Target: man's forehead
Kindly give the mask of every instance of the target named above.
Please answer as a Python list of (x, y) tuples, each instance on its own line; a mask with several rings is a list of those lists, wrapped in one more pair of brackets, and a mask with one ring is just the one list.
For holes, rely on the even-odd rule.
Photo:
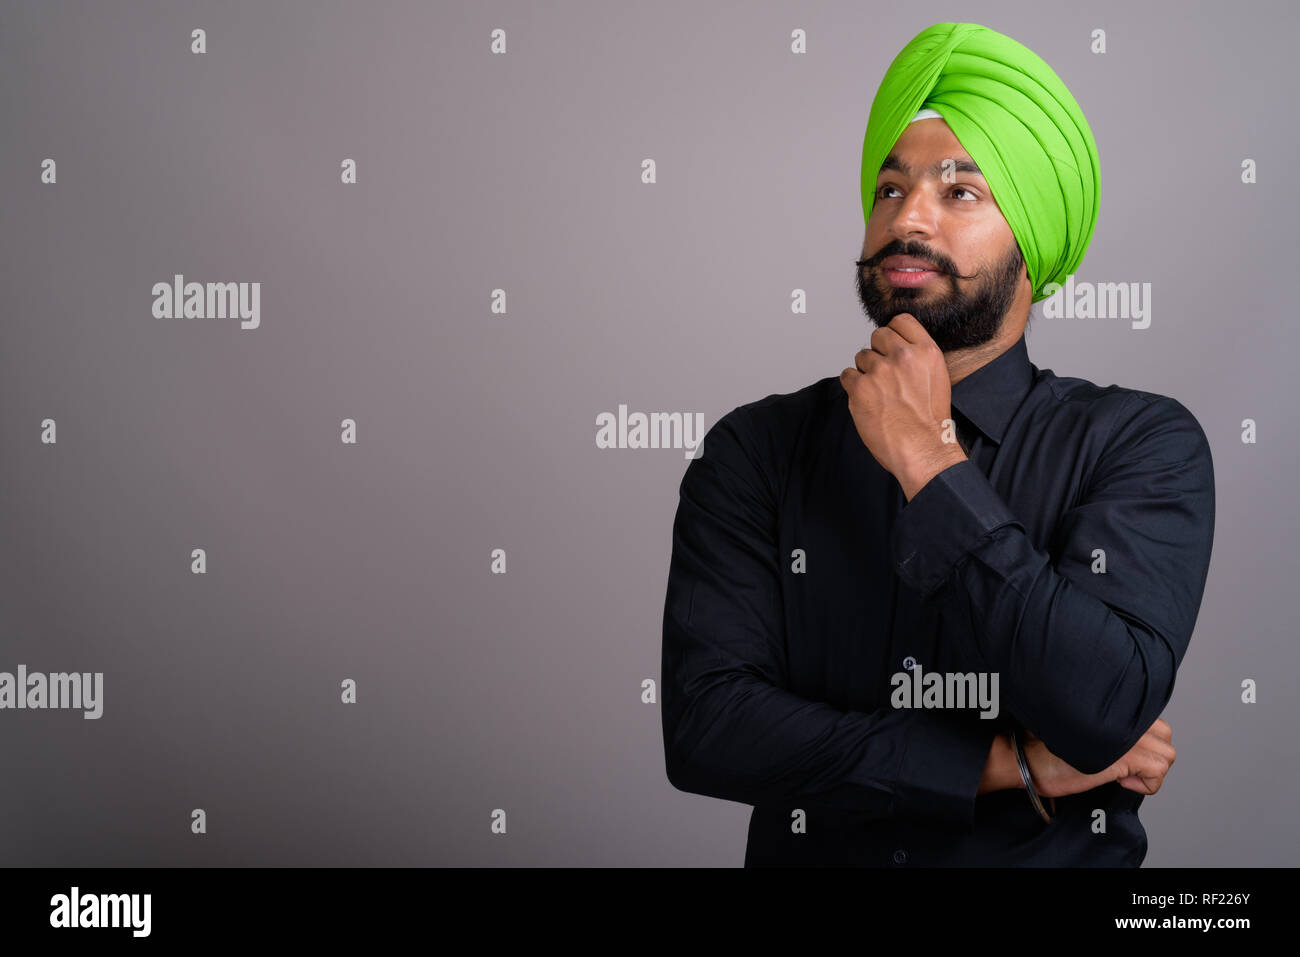
[(907, 126), (895, 142), (892, 152), (942, 149), (946, 155), (967, 157), (966, 152), (960, 141), (946, 121), (941, 118), (928, 118), (912, 122)]
[(881, 165), (880, 173), (892, 170), (908, 175), (926, 175), (937, 177), (943, 172), (946, 160), (953, 161), (952, 171), (979, 174), (980, 170), (946, 122), (939, 118), (928, 118), (914, 122), (907, 127)]

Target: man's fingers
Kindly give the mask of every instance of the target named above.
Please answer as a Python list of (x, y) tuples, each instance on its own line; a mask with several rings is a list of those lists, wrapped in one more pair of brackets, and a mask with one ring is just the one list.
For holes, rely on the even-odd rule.
[(871, 363), (881, 360), (881, 354), (877, 351), (870, 348), (863, 348), (856, 353), (854, 358), (856, 369), (861, 373), (865, 373), (869, 371)]
[[(875, 329), (869, 338), (870, 348), (881, 355), (889, 355), (900, 346), (907, 345), (909, 341), (901, 335), (898, 329), (894, 328), (892, 324)], [(896, 316), (894, 322), (901, 317)]]
[(1157, 718), (1148, 731), (1149, 734), (1153, 734), (1167, 741), (1171, 741), (1172, 735), (1172, 730), (1171, 725), (1166, 722), (1161, 718)]
[(919, 345), (931, 340), (930, 336), (918, 320), (912, 315), (908, 313), (900, 313), (892, 318), (885, 329), (890, 330), (907, 342)]
[(1154, 794), (1158, 790), (1160, 785), (1158, 780), (1153, 787), (1148, 783), (1147, 779), (1137, 775), (1133, 775), (1125, 778), (1119, 779), (1118, 783), (1125, 788), (1146, 795)]
[(1157, 758), (1166, 762), (1171, 765), (1176, 757), (1176, 750), (1169, 741), (1149, 733), (1147, 733), (1135, 748), (1140, 748)]
[(1124, 787), (1145, 794), (1154, 794), (1160, 787), (1173, 762), (1175, 752), (1171, 745), (1149, 733), (1122, 760), (1119, 765), (1120, 776), (1115, 779)]

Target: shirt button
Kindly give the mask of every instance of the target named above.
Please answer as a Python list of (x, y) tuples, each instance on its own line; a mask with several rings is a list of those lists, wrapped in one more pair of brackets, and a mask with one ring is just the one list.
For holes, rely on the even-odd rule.
[(906, 863), (908, 856), (905, 850), (899, 849), (894, 852), (893, 857), (894, 862), (900, 864)]
[(913, 656), (909, 655), (903, 659), (903, 666), (905, 670), (912, 670), (917, 663), (916, 659)]

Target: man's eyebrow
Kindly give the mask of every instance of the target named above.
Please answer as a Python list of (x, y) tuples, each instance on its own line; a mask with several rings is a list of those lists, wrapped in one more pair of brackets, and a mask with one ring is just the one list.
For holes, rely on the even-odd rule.
[[(954, 172), (962, 172), (983, 175), (976, 163), (969, 159), (952, 159), (950, 160), (942, 160), (931, 167), (927, 172), (928, 177), (938, 177), (942, 174), (944, 162), (952, 161)], [(906, 176), (911, 174), (911, 167), (899, 160), (895, 154), (891, 153), (882, 163), (879, 171), (893, 170), (901, 173)]]

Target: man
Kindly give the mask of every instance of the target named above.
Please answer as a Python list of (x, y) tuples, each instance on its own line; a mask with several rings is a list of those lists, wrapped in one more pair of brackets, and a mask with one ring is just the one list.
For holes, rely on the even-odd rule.
[[(1031, 305), (1079, 266), (1097, 221), (1099, 176), (1096, 146), (1081, 109), (1049, 66), (1018, 42), (979, 25), (942, 23), (915, 36), (890, 66), (871, 108), (863, 151), (862, 188), (866, 233), (857, 275), (859, 298), (877, 329), (841, 376), (736, 408), (714, 425), (681, 481), (662, 633), (663, 725), (668, 780), (678, 789), (753, 805), (745, 865), (963, 866), (968, 865), (1140, 866), (1148, 847), (1136, 810), (1160, 786), (1175, 754), (1164, 710), (1195, 623), (1208, 571), (1214, 520), (1213, 468), (1207, 440), (1195, 417), (1171, 397), (1056, 375), (1029, 362), (1024, 335)], [(993, 700), (959, 700), (977, 683)]]

